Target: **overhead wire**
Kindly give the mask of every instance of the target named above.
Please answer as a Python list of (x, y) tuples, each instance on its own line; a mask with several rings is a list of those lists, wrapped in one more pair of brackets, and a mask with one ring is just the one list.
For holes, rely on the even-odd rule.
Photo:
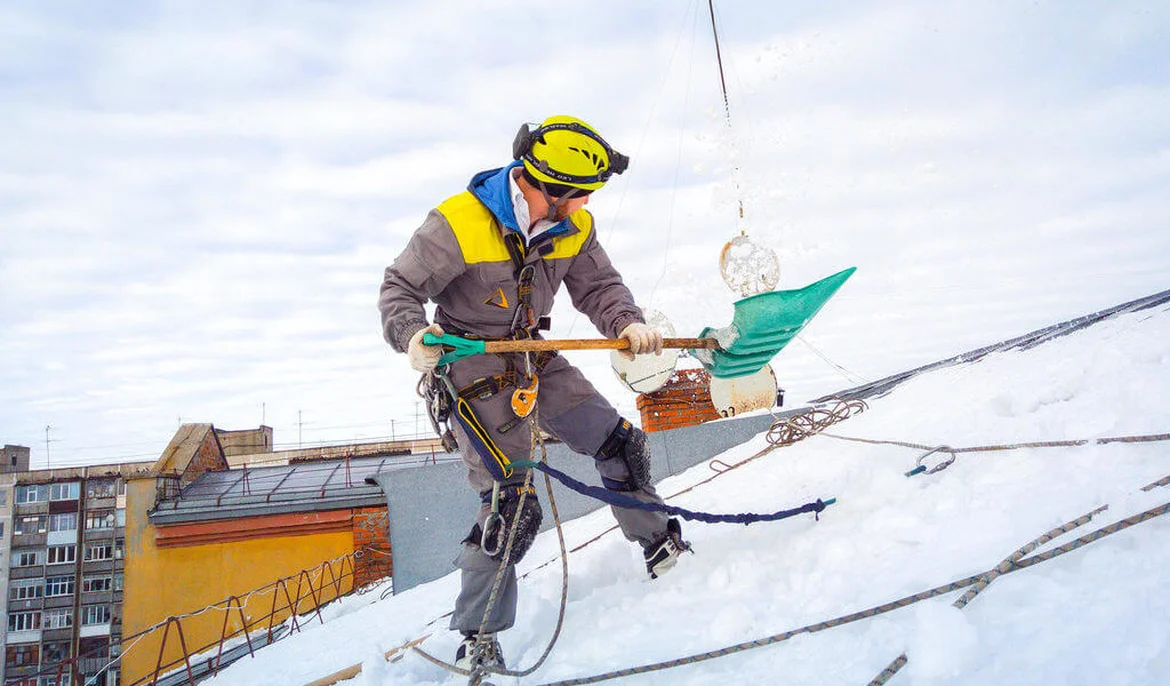
[(811, 344), (803, 335), (797, 335), (797, 339), (807, 347), (819, 358), (842, 375), (845, 379), (851, 383), (858, 384), (870, 383), (871, 380), (855, 373), (831, 359), (816, 347)]
[[(663, 99), (663, 94), (667, 86), (679, 47), (687, 25), (686, 18), (693, 13), (697, 14), (696, 0), (690, 0), (684, 18), (679, 27), (664, 74), (659, 83), (657, 94), (651, 102), (650, 112), (646, 116), (641, 136), (638, 144), (634, 149), (634, 158), (638, 157), (644, 148), (659, 104)], [(611, 220), (602, 240), (603, 246), (608, 245), (618, 224), (628, 190), (628, 184), (620, 196)], [(566, 335), (571, 336), (576, 324), (581, 316), (581, 312), (574, 310), (567, 331)]]
[[(725, 119), (730, 143), (734, 144), (734, 129), (732, 123), (728, 93), (721, 49), (713, 0), (708, 0), (708, 4), (720, 83), (724, 106)], [(733, 160), (732, 182), (735, 191), (741, 235), (744, 235), (742, 224), (745, 217), (742, 188), (740, 184), (740, 172), (737, 160)]]
[(683, 102), (678, 132), (678, 140), (671, 195), (667, 216), (666, 239), (663, 249), (663, 261), (661, 271), (651, 290), (648, 300), (649, 306), (654, 304), (657, 290), (668, 270), (670, 250), (672, 245), (674, 223), (682, 158), (683, 144), (685, 129), (685, 118), (690, 99), (698, 21), (697, 5), (693, 4), (694, 12), (692, 27), (691, 54), (688, 63)]

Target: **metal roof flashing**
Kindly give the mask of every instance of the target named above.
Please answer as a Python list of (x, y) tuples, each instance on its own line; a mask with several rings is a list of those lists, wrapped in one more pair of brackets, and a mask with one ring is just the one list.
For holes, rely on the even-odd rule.
[[(418, 467), (434, 462), (432, 456), (398, 455), (338, 460), (306, 462), (257, 468), (244, 468), (204, 473), (174, 496), (160, 500), (147, 514), (155, 526), (270, 515), (380, 506), (386, 505), (385, 494), (372, 478), (378, 473)], [(439, 464), (459, 459), (457, 455), (438, 460)]]

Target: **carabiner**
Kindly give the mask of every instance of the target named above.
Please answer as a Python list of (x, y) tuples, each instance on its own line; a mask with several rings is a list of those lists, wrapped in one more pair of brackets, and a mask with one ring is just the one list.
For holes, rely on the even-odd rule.
[[(928, 451), (918, 457), (915, 468), (905, 474), (907, 477), (916, 475), (921, 473), (932, 474), (936, 473), (945, 469), (955, 462), (956, 454), (954, 450), (948, 446), (942, 445)], [(950, 455), (949, 459), (944, 460), (932, 468), (928, 468), (923, 464), (926, 458), (933, 454), (939, 452), (948, 452)]]
[(501, 546), (503, 537), (499, 534), (504, 530), (506, 522), (503, 516), (499, 511), (500, 483), (497, 479), (493, 484), (491, 500), (491, 512), (485, 520), (482, 530), (480, 544), (482, 551), (490, 557), (496, 555), (502, 550)]

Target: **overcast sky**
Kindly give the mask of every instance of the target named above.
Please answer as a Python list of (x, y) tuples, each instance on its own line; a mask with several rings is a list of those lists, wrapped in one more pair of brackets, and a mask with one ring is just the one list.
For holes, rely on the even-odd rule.
[[(781, 255), (782, 287), (796, 287), (849, 265), (860, 271), (806, 336), (778, 359), (777, 374), (795, 402), (1170, 287), (1170, 5), (1163, 2), (724, 2), (717, 5), (733, 125), (725, 123), (706, 4), (681, 2), (224, 2), (5, 2), (0, 14), (0, 441), (30, 446), (39, 467), (49, 453), (55, 465), (156, 458), (181, 422), (210, 422), (226, 430), (273, 425), (278, 445), (375, 438), (427, 429), (413, 394), (416, 375), (381, 339), (375, 301), (382, 274), (430, 208), (463, 188), (473, 172), (506, 164), (516, 127), (561, 112), (583, 117), (634, 162), (591, 202), (604, 243), (640, 302), (666, 312), (683, 336), (728, 323), (734, 295), (718, 281), (718, 251), (740, 228)], [(574, 356), (619, 409), (633, 413), (633, 395), (614, 382), (605, 355)], [(554, 335), (597, 335), (563, 298), (554, 315)], [(737, 225), (734, 203), (743, 199), (748, 222)]]

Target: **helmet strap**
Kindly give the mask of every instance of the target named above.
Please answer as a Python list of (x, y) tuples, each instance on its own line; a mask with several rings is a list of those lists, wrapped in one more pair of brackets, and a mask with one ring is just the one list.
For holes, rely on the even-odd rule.
[(557, 212), (562, 203), (575, 196), (581, 190), (575, 188), (559, 198), (553, 198), (548, 192), (545, 183), (541, 180), (537, 180), (539, 189), (546, 203), (547, 207), (545, 219), (555, 223)]

